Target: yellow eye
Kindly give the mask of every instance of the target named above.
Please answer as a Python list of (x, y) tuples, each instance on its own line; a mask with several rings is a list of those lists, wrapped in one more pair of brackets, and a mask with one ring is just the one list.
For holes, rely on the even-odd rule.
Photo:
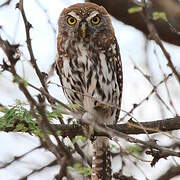
[(67, 18), (67, 23), (72, 26), (73, 25), (75, 25), (77, 21), (74, 17), (70, 16)]
[(98, 25), (99, 24), (101, 20), (99, 16), (96, 16), (91, 19), (91, 23), (94, 25)]

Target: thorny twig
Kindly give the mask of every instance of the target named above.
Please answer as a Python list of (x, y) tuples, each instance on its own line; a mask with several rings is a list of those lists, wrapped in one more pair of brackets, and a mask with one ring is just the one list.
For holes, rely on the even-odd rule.
[[(46, 93), (47, 92), (48, 94), (48, 90), (45, 82), (41, 71), (40, 70), (38, 66), (33, 52), (31, 40), (30, 35), (30, 30), (32, 27), (32, 26), (28, 21), (25, 14), (23, 4), (23, 0), (20, 0), (18, 4), (16, 6), (20, 11), (22, 15), (25, 27), (26, 35), (26, 41), (28, 50), (30, 57), (30, 61), (32, 65), (35, 70), (38, 77)], [(54, 104), (53, 100), (48, 97), (47, 96), (47, 100), (52, 104)]]
[(169, 79), (172, 75), (173, 74), (170, 74), (166, 77), (156, 85), (153, 85), (153, 88), (148, 95), (144, 98), (138, 103), (134, 104), (130, 111), (127, 111), (129, 112), (125, 114), (122, 118), (122, 120), (125, 119), (126, 116), (130, 114), (132, 114), (132, 113), (135, 109), (141, 105), (151, 97), (149, 96), (152, 96), (155, 91), (156, 93), (157, 88), (163, 83)]
[[(114, 130), (125, 133), (126, 134), (145, 134), (144, 128), (148, 133), (148, 134), (164, 132), (169, 131), (176, 130), (180, 129), (180, 117), (176, 117), (174, 118), (165, 119), (161, 120), (157, 120), (148, 122), (140, 122), (143, 127), (139, 126), (139, 123), (132, 122), (124, 123), (126, 124), (107, 125), (105, 126)], [(55, 129), (60, 130), (61, 130), (61, 136), (66, 137), (66, 136), (70, 136), (83, 135), (83, 130), (81, 126), (73, 124), (72, 125), (68, 124), (70, 125), (53, 125)], [(95, 135), (98, 136), (102, 135), (101, 136), (105, 135), (105, 134), (101, 132), (95, 131)]]
[[(0, 45), (3, 49), (8, 58), (10, 65), (6, 65), (8, 69), (12, 74), (14, 78), (15, 82), (17, 82), (18, 85), (20, 90), (21, 90), (29, 102), (31, 108), (31, 112), (34, 118), (36, 119), (39, 126), (43, 134), (46, 141), (47, 146), (50, 151), (54, 153), (57, 158), (59, 164), (61, 165), (61, 160), (60, 162), (62, 155), (63, 155), (67, 157), (72, 160), (73, 160), (70, 152), (67, 148), (59, 139), (56, 133), (53, 129), (53, 128), (49, 123), (48, 119), (45, 112), (44, 99), (40, 94), (39, 97), (39, 103), (33, 98), (28, 90), (25, 85), (23, 81), (17, 73), (15, 67), (16, 62), (19, 60), (19, 57), (16, 55), (18, 50), (17, 51), (18, 46), (11, 46), (8, 41), (3, 41), (1, 37), (0, 40)], [(47, 133), (47, 128), (54, 136), (56, 140), (57, 144), (57, 146), (52, 142)], [(36, 115), (35, 108), (37, 109), (40, 115), (40, 117)]]
[(32, 170), (32, 172), (31, 172), (25, 176), (21, 177), (20, 180), (27, 180), (28, 178), (29, 177), (33, 174), (43, 171), (45, 168), (53, 167), (51, 166), (57, 165), (57, 160), (56, 159), (52, 161), (51, 161), (47, 164), (46, 165), (41, 167), (37, 169)]
[(15, 156), (13, 159), (12, 161), (11, 159), (11, 161), (1, 165), (0, 168), (0, 169), (5, 168), (10, 165), (14, 163), (14, 162), (19, 160), (23, 158), (28, 154), (29, 154), (38, 149), (42, 148), (42, 145), (40, 145), (34, 148), (19, 156)]
[(173, 156), (180, 157), (180, 152), (171, 150), (168, 149), (160, 146), (154, 141), (150, 142), (146, 142), (136, 138), (126, 135), (126, 134), (110, 128), (105, 128), (99, 125), (95, 124), (94, 126), (96, 130), (104, 133), (104, 135), (106, 134), (107, 136), (112, 137), (116, 136), (124, 139), (131, 143), (141, 144), (145, 146), (148, 150), (149, 147), (150, 151), (147, 151), (147, 154), (151, 154), (153, 156), (152, 165), (153, 165), (161, 158), (165, 158), (169, 156)]
[(164, 174), (157, 178), (157, 180), (168, 180), (176, 176), (180, 175), (180, 166), (171, 166)]
[[(176, 116), (178, 115), (177, 111), (174, 105), (173, 101), (171, 97), (167, 83), (167, 81), (163, 82), (165, 83), (165, 87), (167, 92), (167, 97), (168, 95), (169, 102), (174, 111)], [(164, 73), (160, 63), (160, 61), (158, 57), (158, 55), (155, 49), (154, 48), (154, 53), (158, 62), (158, 65), (160, 70), (163, 75), (164, 79), (166, 76), (166, 74)]]
[[(169, 111), (174, 115), (170, 108), (169, 107), (161, 97), (158, 92), (156, 87), (156, 85), (154, 85), (150, 77), (151, 76), (146, 75), (143, 71), (144, 70), (141, 70), (134, 62), (134, 69), (135, 69), (140, 72), (151, 85), (154, 89), (154, 91), (156, 94), (156, 95), (158, 98), (167, 109)], [(164, 79), (163, 82), (166, 83), (168, 79), (167, 77), (170, 75), (165, 76), (167, 75), (164, 75)]]
[(146, 1), (144, 0), (143, 12), (142, 15), (144, 19), (148, 29), (149, 33), (149, 38), (153, 40), (158, 44), (162, 51), (168, 62), (168, 64), (167, 64), (172, 71), (176, 78), (180, 86), (180, 75), (178, 71), (176, 69), (173, 63), (170, 55), (164, 46), (161, 40), (155, 27), (153, 23), (149, 18), (147, 14), (147, 12)]
[(11, 2), (11, 0), (6, 0), (5, 2), (0, 5), (0, 8), (2, 8), (2, 7), (10, 4)]

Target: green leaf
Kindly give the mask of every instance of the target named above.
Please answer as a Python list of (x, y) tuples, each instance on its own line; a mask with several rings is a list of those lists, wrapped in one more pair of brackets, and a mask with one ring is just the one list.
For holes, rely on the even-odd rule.
[(7, 107), (0, 107), (0, 112), (5, 113), (9, 110), (8, 109)]
[(128, 9), (128, 13), (131, 14), (137, 13), (142, 11), (144, 9), (140, 6), (134, 6)]
[(88, 139), (84, 136), (75, 136), (72, 140), (72, 142), (73, 144), (79, 141), (83, 143), (85, 143), (87, 140)]
[(22, 124), (18, 124), (14, 130), (14, 132), (18, 131), (16, 132), (22, 131), (20, 132), (25, 132), (29, 129)]
[(28, 85), (28, 81), (24, 79), (19, 76), (15, 76), (13, 82), (22, 83), (23, 83), (26, 88)]
[(73, 169), (80, 174), (86, 176), (90, 176), (92, 172), (92, 169), (90, 167), (86, 167), (82, 166), (83, 165), (79, 163), (75, 163), (73, 166)]
[(62, 117), (61, 111), (58, 109), (54, 109), (54, 110), (50, 112), (51, 111), (46, 111), (46, 114), (49, 120), (56, 119), (59, 117)]
[(7, 109), (9, 108), (5, 108), (3, 111), (4, 113), (5, 114), (0, 117), (0, 130), (2, 131), (6, 131), (23, 132), (28, 132), (31, 134), (33, 134), (40, 137), (43, 137), (42, 133), (36, 122), (33, 118), (28, 110), (21, 105), (19, 104)]
[(28, 85), (28, 81), (24, 79), (22, 79), (25, 87), (29, 86)]
[(154, 21), (159, 20), (167, 21), (167, 17), (165, 12), (153, 12), (152, 16), (153, 14), (153, 20), (156, 20)]
[(126, 151), (128, 151), (130, 153), (137, 154), (135, 155), (140, 155), (143, 151), (143, 150), (140, 146), (136, 145), (127, 145), (126, 147)]

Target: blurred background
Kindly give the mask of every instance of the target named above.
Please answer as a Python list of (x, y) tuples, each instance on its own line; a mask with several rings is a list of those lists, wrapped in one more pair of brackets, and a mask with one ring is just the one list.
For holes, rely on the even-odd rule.
[[(123, 21), (118, 20), (115, 13), (115, 17), (111, 15), (111, 18), (119, 44), (123, 66), (124, 80), (122, 108), (121, 117), (125, 116), (124, 112), (128, 112), (139, 103), (138, 107), (133, 110), (132, 115), (139, 121), (150, 121), (173, 117), (180, 114), (180, 87), (174, 75), (169, 77), (165, 82), (164, 78), (171, 74), (171, 70), (167, 65), (167, 60), (159, 47), (154, 41), (148, 40), (146, 35), (141, 31), (130, 25), (125, 24)], [(54, 161), (55, 159), (54, 155), (48, 151), (40, 147), (38, 138), (24, 133), (10, 133), (0, 132), (0, 179), (5, 180), (13, 180), (20, 179), (29, 175), (27, 180), (38, 180), (40, 179), (49, 180), (53, 179), (59, 168)], [(76, 3), (85, 2), (80, 0), (24, 0), (24, 7), (27, 19), (31, 23), (33, 28), (30, 30), (34, 54), (41, 71), (48, 73), (56, 57), (56, 49), (57, 23), (59, 15), (64, 8)], [(23, 21), (20, 12), (16, 7), (18, 0), (10, 0), (9, 4), (3, 5), (7, 0), (0, 0), (0, 36), (4, 39), (16, 44), (20, 44), (21, 61), (18, 61), (16, 66), (17, 70), (22, 77), (35, 86), (40, 87), (39, 81), (29, 61), (29, 57), (26, 42), (26, 36)], [(169, 157), (166, 160), (162, 159), (152, 168), (149, 162), (145, 162), (131, 157), (125, 159), (126, 165), (125, 170), (125, 174), (129, 175), (141, 180), (146, 179), (154, 180), (167, 171), (170, 166), (180, 164), (180, 159)], [(6, 106), (12, 106), (19, 101), (26, 102), (25, 98), (16, 85), (12, 81), (12, 76), (7, 72), (0, 72), (0, 103)], [(172, 61), (177, 70), (180, 71), (180, 48), (178, 45), (178, 41), (174, 44), (163, 41), (164, 46), (169, 53)], [(54, 83), (60, 84), (58, 77), (55, 72), (49, 79), (53, 83), (49, 85), (50, 94), (63, 102), (67, 103), (61, 88), (53, 84)], [(179, 131), (173, 131), (170, 138), (163, 134), (157, 134), (151, 136), (159, 141), (160, 145), (169, 146), (175, 139), (179, 141)], [(118, 171), (122, 165), (122, 160), (119, 156), (113, 159), (114, 171)], [(6, 57), (1, 48), (0, 50), (0, 65)], [(147, 138), (146, 135), (137, 135), (136, 137), (144, 140)], [(37, 92), (31, 89), (32, 94), (36, 97)], [(23, 158), (13, 159), (24, 154), (27, 153)], [(152, 160), (151, 158), (145, 157), (146, 161)], [(124, 141), (119, 142), (123, 146)], [(123, 121), (128, 121), (128, 117)], [(76, 179), (80, 178), (78, 174)], [(177, 176), (174, 180), (179, 178)]]

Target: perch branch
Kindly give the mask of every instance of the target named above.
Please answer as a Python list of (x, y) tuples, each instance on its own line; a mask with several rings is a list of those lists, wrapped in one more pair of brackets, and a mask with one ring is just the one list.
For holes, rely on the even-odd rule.
[[(150, 134), (154, 133), (158, 133), (162, 131), (164, 132), (169, 131), (176, 130), (180, 129), (180, 116), (176, 116), (178, 117), (165, 119), (161, 120), (157, 120), (148, 122), (140, 122), (141, 126), (139, 126), (139, 123), (131, 122), (129, 122), (125, 124), (107, 125), (107, 127), (126, 134), (145, 134), (145, 132), (144, 130)], [(56, 130), (60, 130), (61, 132), (61, 136), (65, 136), (63, 137), (70, 136), (83, 135), (83, 130), (81, 126), (72, 124), (74, 125), (53, 125)], [(95, 132), (95, 135), (105, 135), (101, 132)]]

